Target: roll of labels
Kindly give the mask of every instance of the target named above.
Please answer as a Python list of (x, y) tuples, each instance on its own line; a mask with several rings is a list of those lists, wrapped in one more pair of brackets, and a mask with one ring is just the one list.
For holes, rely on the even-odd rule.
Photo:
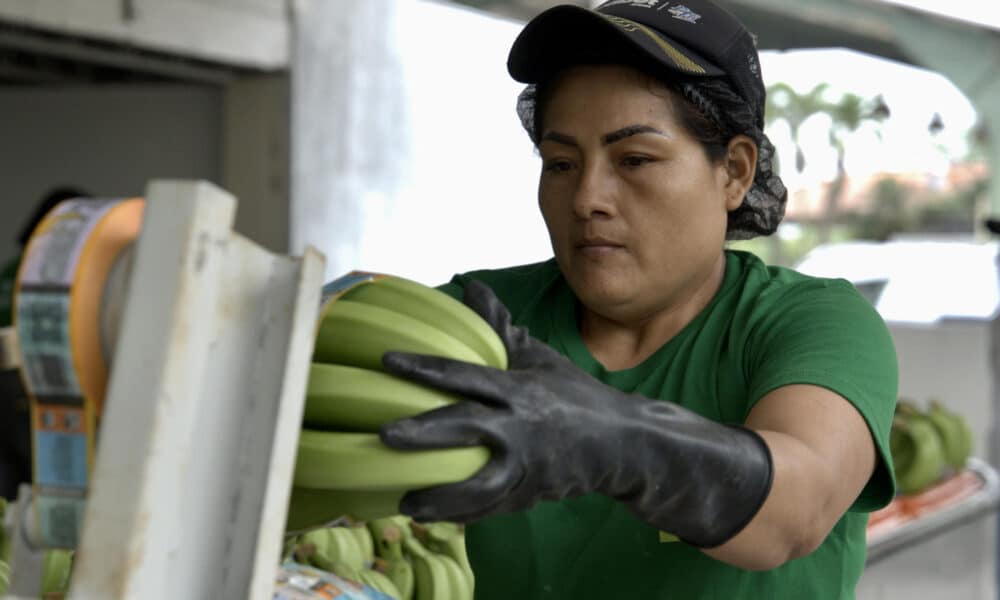
[(36, 227), (26, 247), (18, 270), (14, 301), (14, 322), (19, 346), (21, 380), (29, 401), (31, 414), (35, 532), (39, 543), (46, 548), (76, 548), (88, 490), (92, 477), (99, 427), (120, 314), (123, 308), (134, 243), (140, 232), (145, 201), (141, 198), (122, 199), (73, 199), (64, 201), (50, 211)]

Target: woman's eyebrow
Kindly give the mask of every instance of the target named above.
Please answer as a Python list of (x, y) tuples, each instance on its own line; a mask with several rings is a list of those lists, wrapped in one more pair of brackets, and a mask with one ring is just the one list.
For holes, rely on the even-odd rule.
[[(601, 136), (602, 145), (609, 145), (631, 136), (646, 133), (656, 134), (661, 136), (668, 137), (665, 133), (651, 126), (635, 124), (605, 134)], [(547, 131), (542, 137), (542, 141), (551, 141), (557, 143), (574, 147), (579, 147), (578, 141), (572, 136), (554, 131)]]
[(609, 145), (631, 136), (644, 133), (651, 133), (663, 136), (667, 135), (656, 128), (646, 125), (631, 125), (603, 135), (601, 139), (603, 145)]
[(579, 147), (579, 144), (574, 137), (554, 131), (548, 131), (542, 136), (541, 141), (550, 141), (574, 147)]

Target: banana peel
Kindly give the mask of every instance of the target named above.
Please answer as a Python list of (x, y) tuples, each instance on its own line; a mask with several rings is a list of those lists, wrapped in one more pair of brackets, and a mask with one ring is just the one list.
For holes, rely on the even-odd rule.
[(899, 462), (894, 465), (898, 490), (904, 494), (914, 494), (939, 480), (944, 473), (948, 464), (943, 440), (930, 419), (920, 412), (906, 416), (898, 415), (892, 425), (898, 432), (897, 451), (899, 455)]
[(927, 413), (927, 417), (937, 430), (943, 442), (947, 463), (954, 469), (959, 470), (964, 468), (968, 459), (972, 453), (973, 437), (967, 422), (958, 414), (948, 409), (937, 399), (932, 399)]

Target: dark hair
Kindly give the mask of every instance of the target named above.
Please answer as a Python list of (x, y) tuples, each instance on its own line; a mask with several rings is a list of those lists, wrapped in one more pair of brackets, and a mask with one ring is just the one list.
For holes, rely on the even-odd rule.
[(61, 186), (50, 189), (45, 194), (35, 208), (33, 212), (22, 228), (18, 237), (18, 241), (21, 246), (26, 246), (28, 241), (34, 230), (47, 214), (52, 209), (61, 202), (68, 199), (80, 197), (88, 197), (89, 195), (86, 191), (72, 186)]
[[(730, 240), (748, 239), (762, 235), (769, 235), (775, 231), (784, 215), (787, 191), (773, 170), (774, 147), (757, 125), (751, 106), (737, 94), (727, 79), (720, 77), (683, 77), (675, 75), (663, 77), (640, 67), (640, 72), (674, 92), (669, 98), (684, 129), (700, 143), (710, 161), (717, 163), (725, 158), (730, 140), (737, 135), (748, 135), (759, 148), (754, 183), (738, 208), (729, 213), (726, 236)], [(543, 125), (541, 117), (563, 70), (552, 73), (537, 84), (529, 85), (518, 97), (517, 112), (525, 129), (535, 145), (539, 143)]]

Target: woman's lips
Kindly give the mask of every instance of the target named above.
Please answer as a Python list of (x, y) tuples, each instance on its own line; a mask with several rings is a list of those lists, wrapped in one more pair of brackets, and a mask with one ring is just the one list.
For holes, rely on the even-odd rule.
[(582, 255), (595, 258), (604, 257), (618, 252), (624, 249), (624, 246), (608, 240), (589, 240), (577, 245), (577, 249)]

